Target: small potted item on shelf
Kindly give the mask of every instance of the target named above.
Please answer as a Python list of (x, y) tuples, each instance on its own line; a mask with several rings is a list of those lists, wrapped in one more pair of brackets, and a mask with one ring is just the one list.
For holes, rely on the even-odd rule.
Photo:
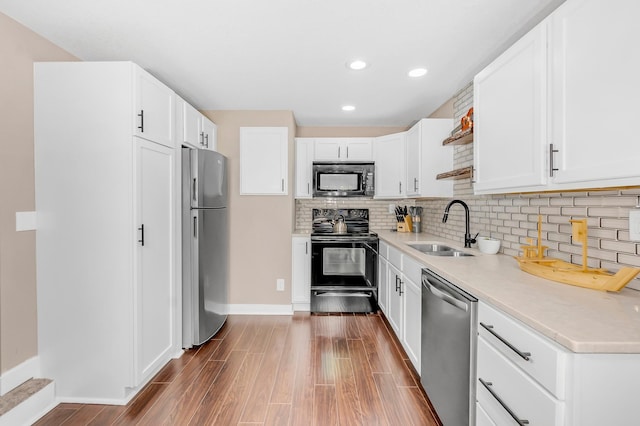
[(471, 107), (468, 111), (466, 115), (461, 118), (461, 130), (462, 132), (473, 129), (473, 107)]

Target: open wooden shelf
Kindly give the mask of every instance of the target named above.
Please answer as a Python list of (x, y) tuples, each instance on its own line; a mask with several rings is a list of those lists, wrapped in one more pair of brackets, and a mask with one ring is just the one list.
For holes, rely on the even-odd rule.
[(471, 178), (472, 176), (473, 166), (468, 166), (468, 167), (457, 169), (452, 171), (439, 174), (436, 177), (437, 180), (448, 179), (456, 179)]
[(444, 145), (463, 145), (468, 144), (473, 142), (473, 128), (457, 133), (450, 137), (446, 139), (441, 143)]

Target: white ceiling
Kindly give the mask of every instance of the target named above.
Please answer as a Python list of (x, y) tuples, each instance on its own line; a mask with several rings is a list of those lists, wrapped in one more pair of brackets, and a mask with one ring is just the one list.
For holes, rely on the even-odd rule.
[[(406, 126), (434, 111), (472, 79), (474, 74), (564, 0), (157, 0), (0, 0), (0, 10), (85, 61), (132, 60), (148, 70), (200, 110), (292, 110), (300, 126)], [(358, 72), (347, 69), (344, 63), (353, 58), (363, 58), (371, 64), (369, 68)], [(410, 79), (405, 74), (416, 65), (430, 69), (425, 77)], [(343, 104), (356, 105), (356, 111), (346, 113), (341, 110)]]

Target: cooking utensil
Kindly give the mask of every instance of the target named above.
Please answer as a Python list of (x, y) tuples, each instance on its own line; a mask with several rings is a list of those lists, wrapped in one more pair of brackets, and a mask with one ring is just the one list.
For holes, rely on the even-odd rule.
[(336, 221), (334, 221), (333, 227), (333, 231), (334, 233), (343, 234), (347, 233), (347, 226), (343, 215), (339, 215)]

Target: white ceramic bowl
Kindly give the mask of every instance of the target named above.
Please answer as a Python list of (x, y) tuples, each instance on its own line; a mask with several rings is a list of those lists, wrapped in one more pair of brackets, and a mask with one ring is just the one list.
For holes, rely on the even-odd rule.
[(496, 254), (499, 250), (501, 244), (500, 240), (487, 237), (478, 237), (477, 240), (479, 250), (483, 253), (488, 254)]

